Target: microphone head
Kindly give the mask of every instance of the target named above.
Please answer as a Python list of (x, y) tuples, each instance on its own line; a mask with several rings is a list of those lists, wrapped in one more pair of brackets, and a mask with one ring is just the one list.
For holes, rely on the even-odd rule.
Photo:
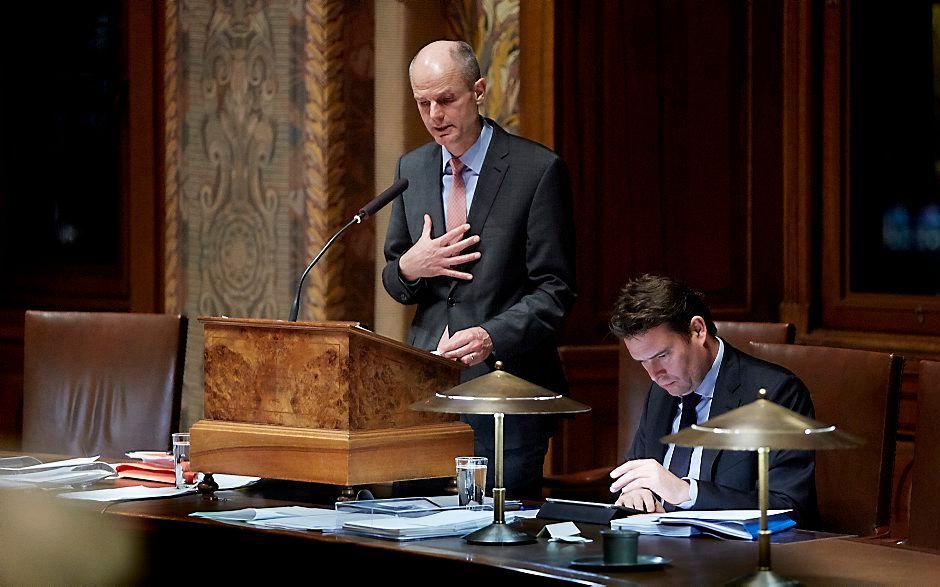
[(410, 181), (406, 178), (400, 178), (388, 188), (365, 205), (359, 212), (358, 216), (363, 220), (373, 215), (383, 208), (407, 189)]

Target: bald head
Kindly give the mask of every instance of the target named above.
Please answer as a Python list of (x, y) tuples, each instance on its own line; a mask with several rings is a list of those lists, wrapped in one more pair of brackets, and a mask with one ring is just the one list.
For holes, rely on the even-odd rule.
[(422, 48), (415, 56), (409, 66), (409, 76), (413, 81), (416, 64), (442, 75), (452, 72), (456, 73), (465, 82), (467, 87), (471, 88), (477, 80), (481, 78), (481, 72), (480, 67), (472, 48), (468, 43), (461, 41), (441, 40), (430, 43)]
[(479, 65), (469, 45), (463, 42), (449, 41), (436, 41), (422, 48), (411, 62), (409, 75), (415, 101), (426, 128), (435, 141), (446, 148), (451, 156), (459, 157), (474, 144), (481, 134), (482, 124), (479, 114), (479, 106), (484, 102), (486, 91), (486, 82), (480, 75)]

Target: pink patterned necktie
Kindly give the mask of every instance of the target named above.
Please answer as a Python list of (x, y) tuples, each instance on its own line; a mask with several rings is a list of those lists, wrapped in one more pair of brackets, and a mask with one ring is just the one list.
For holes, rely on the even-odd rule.
[[(459, 158), (455, 157), (450, 160), (450, 164), (452, 173), (452, 182), (451, 189), (447, 204), (446, 219), (446, 230), (449, 231), (466, 223), (466, 188), (462, 173), (465, 166)], [(440, 341), (438, 347), (449, 339), (449, 330), (446, 325)]]
[(466, 213), (466, 189), (462, 173), (465, 166), (458, 157), (453, 157), (450, 162), (453, 180), (447, 206), (447, 213), (446, 230), (449, 231), (465, 223), (467, 218)]

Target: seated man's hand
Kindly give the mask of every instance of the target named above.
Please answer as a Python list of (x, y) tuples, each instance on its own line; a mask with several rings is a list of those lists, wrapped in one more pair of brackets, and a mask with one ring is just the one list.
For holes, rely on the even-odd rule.
[(464, 239), (462, 237), (470, 227), (467, 223), (455, 228), (438, 238), (430, 238), (432, 223), (429, 215), (425, 214), (422, 234), (412, 247), (399, 258), (399, 274), (407, 281), (415, 281), (420, 278), (443, 276), (466, 280), (472, 280), (472, 274), (451, 269), (454, 267), (480, 258), (481, 252), (461, 254), (464, 249), (479, 242), (479, 236), (475, 235)]
[(630, 508), (651, 513), (663, 513), (664, 509), (662, 505), (653, 495), (649, 489), (642, 488), (640, 489), (621, 493), (616, 502), (616, 505)]
[(443, 357), (455, 359), (469, 366), (481, 363), (489, 356), (493, 349), (493, 345), (490, 335), (484, 328), (477, 326), (458, 331), (450, 335), (449, 339), (439, 344), (438, 350)]
[(654, 459), (638, 459), (636, 460), (628, 461), (611, 471), (610, 476), (616, 480), (609, 488), (612, 493), (619, 491), (623, 493), (629, 493), (641, 489), (647, 489), (657, 494), (665, 501), (674, 505), (690, 500), (690, 487), (689, 483), (677, 477)]

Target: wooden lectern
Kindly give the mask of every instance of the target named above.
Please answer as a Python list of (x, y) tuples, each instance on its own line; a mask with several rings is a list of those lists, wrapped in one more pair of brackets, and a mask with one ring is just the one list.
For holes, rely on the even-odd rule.
[(191, 465), (198, 470), (348, 486), (454, 475), (454, 457), (473, 453), (473, 430), (450, 415), (410, 411), (409, 404), (458, 384), (461, 365), (363, 329), (353, 322), (293, 322), (274, 320), (199, 317), (205, 331), (205, 418), (191, 427)]

